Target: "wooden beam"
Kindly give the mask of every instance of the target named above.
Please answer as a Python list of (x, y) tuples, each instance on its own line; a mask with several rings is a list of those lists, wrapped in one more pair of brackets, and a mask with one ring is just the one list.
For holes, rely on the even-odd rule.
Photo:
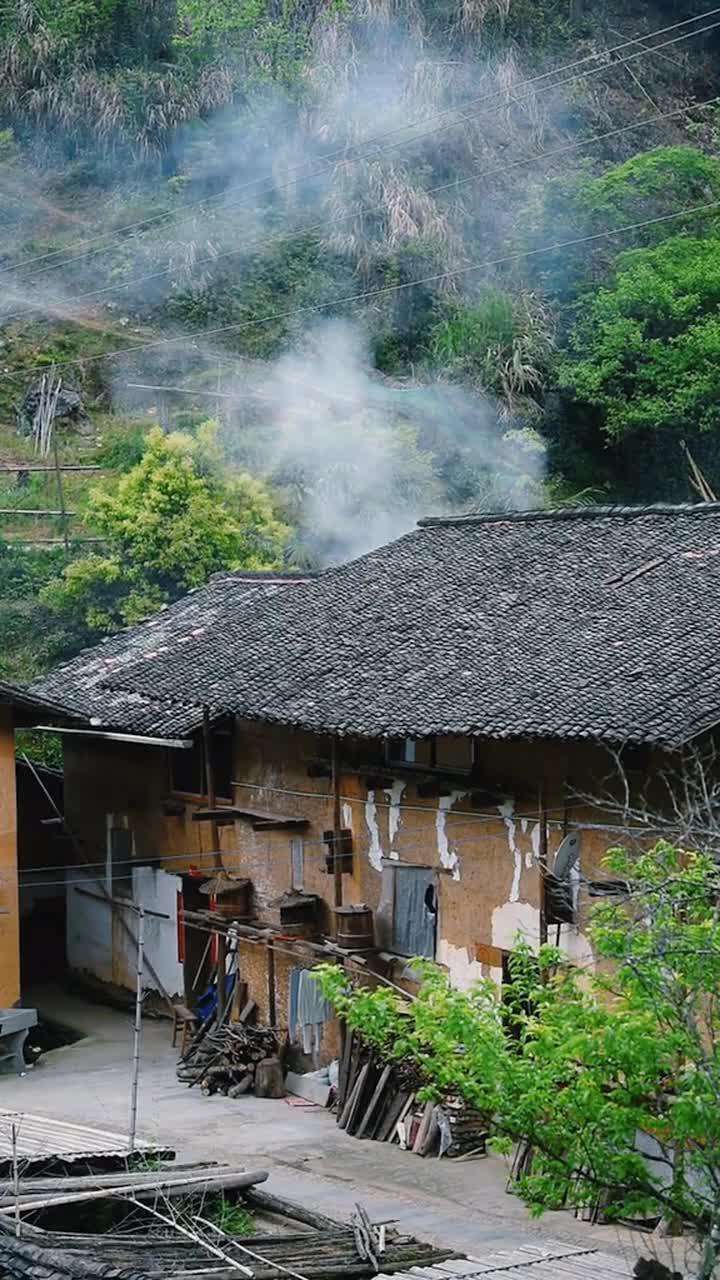
[[(2, 463), (0, 467), (0, 474), (6, 472), (10, 474), (25, 473), (54, 473), (56, 469), (54, 465), (20, 464), (15, 465)], [(97, 472), (109, 470), (99, 465), (71, 464), (60, 464), (60, 470), (68, 472)]]
[(16, 508), (0, 508), (0, 515), (34, 516), (69, 517), (77, 516), (78, 513), (74, 511), (50, 509)]

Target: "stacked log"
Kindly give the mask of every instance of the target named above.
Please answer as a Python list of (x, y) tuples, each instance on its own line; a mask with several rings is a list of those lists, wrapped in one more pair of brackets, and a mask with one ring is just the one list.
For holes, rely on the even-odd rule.
[(445, 1101), (442, 1106), (437, 1108), (437, 1119), (442, 1135), (441, 1148), (447, 1144), (447, 1149), (442, 1152), (450, 1158), (459, 1158), (465, 1156), (486, 1154), (487, 1130), (487, 1120), (461, 1100), (456, 1098)]
[(337, 1124), (350, 1135), (385, 1142), (395, 1142), (419, 1155), (443, 1155), (451, 1158), (484, 1154), (487, 1135), (487, 1120), (460, 1099), (450, 1096), (437, 1103), (422, 1100), (423, 1088), (427, 1083), (413, 1063), (406, 1061), (387, 1062), (376, 1048), (364, 1043), (355, 1033), (349, 1032), (346, 1037), (340, 1067), (335, 1107)]
[(177, 1069), (178, 1079), (192, 1087), (198, 1085), (204, 1095), (208, 1096), (218, 1093), (235, 1098), (254, 1091), (260, 1096), (277, 1096), (282, 1087), (282, 1072), (278, 1055), (278, 1043), (274, 1032), (270, 1028), (256, 1027), (235, 1023), (210, 1029), (200, 1038), (196, 1037)]

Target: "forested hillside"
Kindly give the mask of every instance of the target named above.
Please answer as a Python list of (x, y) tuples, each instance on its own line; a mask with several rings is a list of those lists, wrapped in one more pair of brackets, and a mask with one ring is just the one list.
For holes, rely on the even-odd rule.
[(314, 565), (338, 562), (405, 531), (424, 512), (575, 502), (688, 500), (720, 490), (720, 10), (678, 0), (104, 0), (5, 0), (0, 9), (0, 273), (0, 575), (0, 673), (24, 677), (107, 632), (145, 615), (223, 566)]

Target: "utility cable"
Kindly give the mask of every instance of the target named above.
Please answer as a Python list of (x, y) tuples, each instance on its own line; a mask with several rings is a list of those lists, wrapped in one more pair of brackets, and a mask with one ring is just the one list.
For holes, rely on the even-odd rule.
[[(102, 361), (111, 360), (148, 350), (155, 350), (184, 342), (190, 343), (229, 333), (236, 333), (258, 325), (325, 311), (333, 308), (396, 294), (421, 285), (435, 284), (491, 268), (537, 257), (545, 253), (554, 252), (604, 240), (682, 218), (705, 214), (720, 207), (720, 200), (687, 207), (669, 214), (659, 215), (609, 230), (555, 242), (530, 250), (520, 251), (460, 267), (439, 272), (397, 284), (383, 286), (337, 297), (327, 301), (269, 313), (241, 322), (182, 333), (172, 337), (134, 344), (116, 350), (83, 357), (78, 357), (54, 364), (56, 371), (77, 366), (82, 368)], [(47, 368), (44, 363), (2, 371), (4, 377), (26, 376)]]
[[(101, 870), (97, 875), (41, 880), (30, 877), (28, 869), (20, 868), (17, 877), (9, 877), (1, 882), (17, 884), (19, 889), (32, 888), (66, 887), (93, 884), (106, 880), (105, 869), (107, 864), (105, 859), (101, 865)], [(622, 834), (626, 837), (633, 832), (626, 824), (573, 821), (564, 818), (547, 820), (548, 829), (560, 831), (593, 831), (610, 835)], [(191, 866), (214, 857), (214, 853), (194, 854), (173, 853), (126, 860), (137, 863), (136, 868), (147, 867), (154, 868), (157, 863), (183, 860)], [(243, 849), (226, 849), (221, 851), (228, 863), (222, 868), (229, 873), (249, 870), (243, 860), (247, 859), (248, 851)], [(487, 833), (479, 830), (470, 836), (453, 837), (450, 832), (447, 839), (453, 850), (470, 846), (476, 849)], [(402, 843), (401, 850), (403, 855), (427, 855), (429, 841), (412, 844)], [(278, 854), (289, 861), (289, 844), (287, 849), (254, 846), (250, 853), (263, 856)], [(647, 823), (635, 828), (638, 834), (666, 830), (666, 826), (657, 826)], [(112, 874), (112, 884), (131, 882), (134, 876), (131, 871), (124, 875)], [(481, 821), (502, 825), (503, 819), (498, 815), (477, 815)], [(67, 864), (67, 872), (85, 869), (87, 863)], [(167, 874), (188, 875), (187, 869), (169, 868)], [(540, 816), (536, 812), (530, 816), (524, 815), (527, 822), (540, 822)], [(304, 847), (325, 845), (325, 841), (304, 841)], [(430, 839), (434, 833), (434, 825), (428, 824), (427, 834)], [(212, 878), (213, 866), (205, 873), (208, 879)], [(435, 816), (437, 811), (427, 808), (428, 816)], [(516, 814), (512, 821), (522, 821)], [(498, 829), (497, 835), (502, 836), (503, 832)], [(362, 856), (359, 849), (356, 856)]]
[[(613, 63), (610, 59), (622, 50), (720, 14), (718, 7), (640, 37), (636, 37), (523, 81), (512, 94), (503, 96), (498, 109), (502, 109), (509, 101), (522, 102), (516, 95), (524, 89), (529, 89), (552, 76), (559, 76), (598, 59), (603, 58), (602, 66), (591, 68), (582, 74), (547, 85), (542, 92), (558, 88), (636, 59), (714, 29), (717, 23), (688, 32), (681, 36), (654, 46), (642, 44), (640, 49), (629, 57)], [(108, 238), (110, 243), (96, 252), (102, 252), (129, 231), (175, 217), (175, 211), (165, 211), (128, 224), (123, 227), (48, 253), (25, 259), (0, 269), (0, 274), (23, 270), (26, 266), (55, 257), (61, 257), (74, 247), (80, 247)], [(278, 191), (295, 184), (303, 177), (307, 179), (326, 173), (332, 162), (342, 155), (352, 164), (367, 157), (363, 154), (347, 157), (347, 148), (342, 147), (322, 157), (322, 167), (303, 175), (302, 166), (294, 166), (299, 175), (286, 183), (272, 186), (269, 190)], [(360, 147), (372, 147), (386, 138), (419, 126), (424, 121), (415, 121), (388, 132), (378, 134), (354, 146), (356, 150)], [(462, 107), (449, 108), (427, 118), (438, 119), (499, 96), (496, 91), (471, 100)], [(415, 142), (457, 124), (466, 123), (471, 118), (463, 114), (458, 120), (392, 145), (390, 150), (409, 141)], [(227, 192), (186, 205), (185, 209), (205, 210), (210, 201), (223, 202), (228, 197)], [(242, 192), (263, 182), (272, 182), (272, 173), (242, 185), (235, 190)], [(53, 265), (58, 266), (68, 265), (89, 255), (82, 254)]]
[[(570, 143), (505, 164), (482, 170), (423, 190), (424, 196), (435, 196), (501, 174), (505, 175), (515, 169), (541, 161), (550, 160), (671, 119), (720, 104), (720, 95), (702, 102), (665, 112)], [(226, 251), (196, 259), (192, 266), (213, 265), (225, 259), (248, 252), (257, 247), (264, 249), (286, 239), (293, 239), (311, 235), (315, 232), (324, 232), (344, 222), (372, 213), (382, 213), (386, 207), (382, 202), (301, 227), (277, 233), (269, 237), (261, 236)], [(167, 276), (177, 269), (172, 264), (159, 270), (85, 292), (66, 299), (51, 297), (49, 301), (59, 308), (67, 308), (84, 300), (127, 289)], [(4, 324), (21, 317), (29, 311), (48, 306), (47, 295), (36, 302), (29, 298), (22, 311), (2, 316), (0, 321)], [(70, 312), (68, 319), (74, 318)]]

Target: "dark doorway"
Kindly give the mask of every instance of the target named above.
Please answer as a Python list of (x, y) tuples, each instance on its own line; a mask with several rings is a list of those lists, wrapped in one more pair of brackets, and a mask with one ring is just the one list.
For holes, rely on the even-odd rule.
[(21, 966), (22, 986), (57, 980), (66, 970), (66, 881), (84, 876), (81, 868), (75, 870), (72, 844), (65, 834), (56, 812), (63, 813), (63, 779), (61, 771), (38, 765), (31, 768), (19, 759), (16, 767)]
[[(184, 973), (184, 982), (185, 1002), (188, 1008), (193, 1009), (197, 1000), (207, 988), (212, 971), (211, 950), (211, 934), (204, 930), (187, 927), (179, 922), (179, 927), (182, 931), (182, 957)], [(182, 900), (183, 910), (192, 911), (206, 911), (208, 906), (208, 898), (199, 891), (204, 878), (187, 876), (183, 877)]]

